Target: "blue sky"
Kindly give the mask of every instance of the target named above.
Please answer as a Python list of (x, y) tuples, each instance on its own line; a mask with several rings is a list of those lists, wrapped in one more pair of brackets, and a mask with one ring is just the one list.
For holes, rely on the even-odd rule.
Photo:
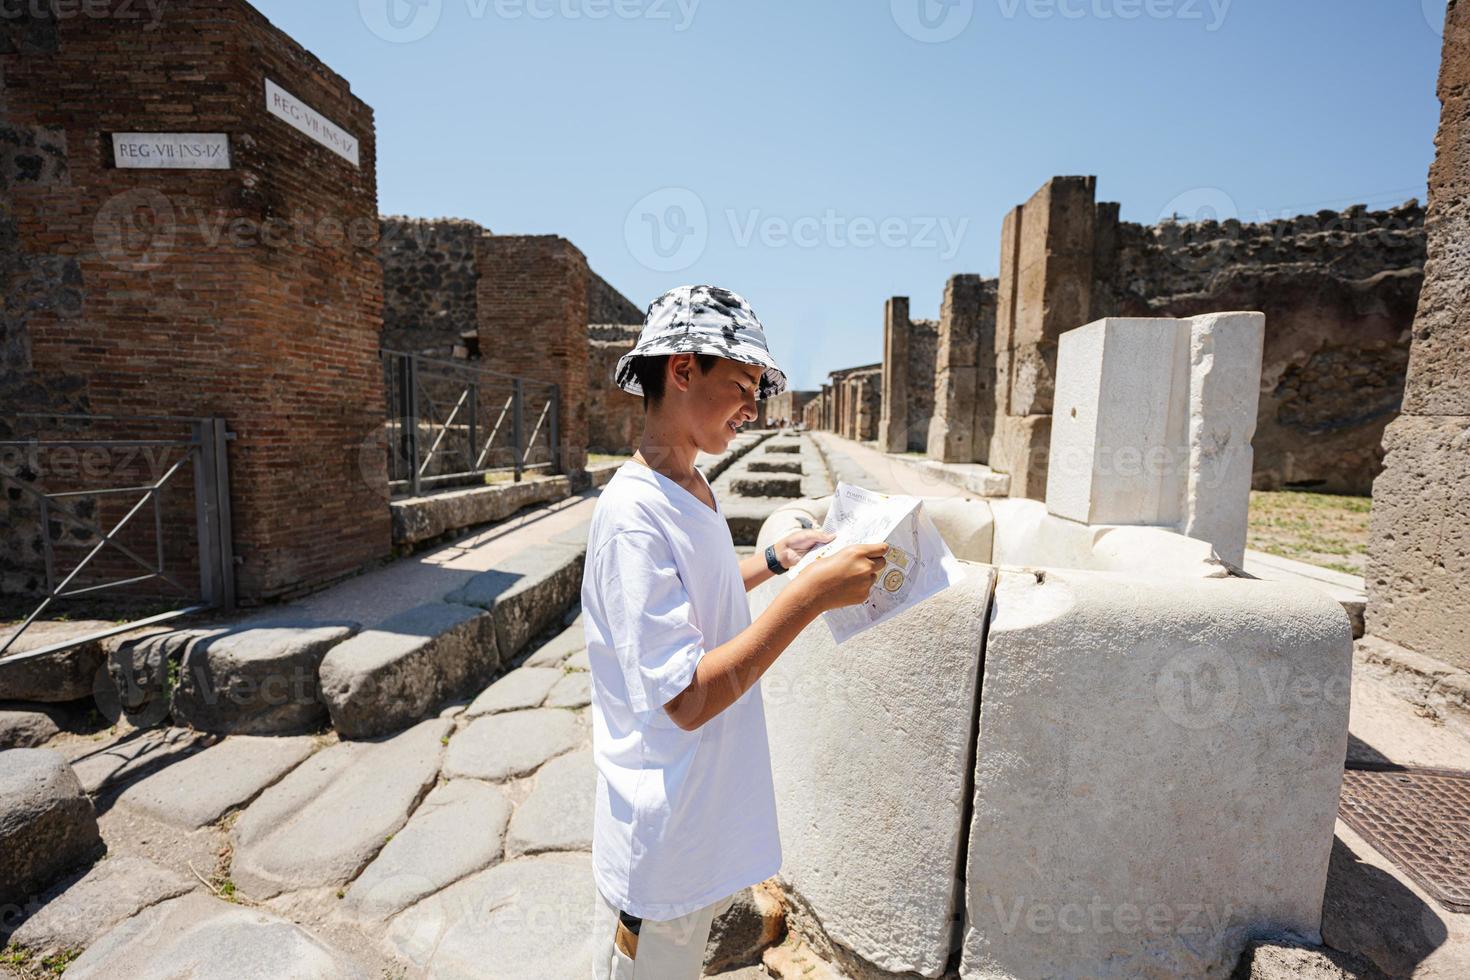
[(1096, 174), (1099, 200), (1120, 201), (1123, 219), (1151, 223), (1167, 212), (1232, 211), (1243, 220), (1267, 219), (1359, 202), (1381, 207), (1424, 194), (1439, 109), (1435, 94), (1444, 0), (310, 0), (253, 0), (265, 15), (340, 73), (376, 112), (381, 212), (471, 218), (499, 233), (556, 233), (576, 243), (597, 271), (641, 307), (674, 284), (710, 282), (745, 294), (767, 327), (773, 351), (798, 388), (816, 388), (830, 370), (880, 359), (883, 300), (907, 294), (914, 317), (936, 317), (944, 281), (954, 273), (996, 274), (1001, 217), (1053, 174)]

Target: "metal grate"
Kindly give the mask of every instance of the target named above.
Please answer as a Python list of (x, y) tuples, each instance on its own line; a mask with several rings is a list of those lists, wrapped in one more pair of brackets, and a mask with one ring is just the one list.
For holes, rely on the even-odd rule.
[(1470, 912), (1470, 773), (1449, 770), (1386, 766), (1381, 768), (1348, 769), (1344, 774), (1339, 809), (1342, 819), (1450, 911)]

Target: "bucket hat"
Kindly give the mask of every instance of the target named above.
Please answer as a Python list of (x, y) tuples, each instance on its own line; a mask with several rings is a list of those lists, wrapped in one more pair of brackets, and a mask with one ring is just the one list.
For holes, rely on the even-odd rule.
[(634, 348), (620, 358), (616, 367), (615, 384), (636, 396), (644, 394), (632, 367), (635, 358), (683, 353), (706, 353), (765, 368), (758, 387), (757, 398), (762, 400), (786, 390), (787, 380), (768, 350), (763, 326), (746, 300), (734, 292), (710, 285), (688, 285), (674, 288), (660, 296), (649, 306), (639, 338)]

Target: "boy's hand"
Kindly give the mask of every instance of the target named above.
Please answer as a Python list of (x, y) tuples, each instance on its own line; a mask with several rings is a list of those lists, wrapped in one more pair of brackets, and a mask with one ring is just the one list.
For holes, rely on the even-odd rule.
[(795, 531), (778, 540), (774, 545), (778, 559), (782, 565), (789, 569), (799, 562), (808, 552), (835, 539), (835, 534), (827, 533), (817, 529)]
[(859, 604), (866, 600), (881, 571), (886, 564), (885, 557), (889, 547), (886, 543), (852, 545), (831, 555), (816, 559), (800, 576), (796, 583), (810, 589), (809, 597), (819, 608), (824, 610)]

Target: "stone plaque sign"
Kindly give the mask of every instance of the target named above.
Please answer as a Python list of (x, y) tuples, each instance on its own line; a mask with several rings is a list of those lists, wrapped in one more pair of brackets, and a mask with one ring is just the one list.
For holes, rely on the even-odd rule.
[(357, 139), (268, 78), (265, 81), (266, 104), (268, 111), (306, 135), (349, 161), (355, 166), (359, 166), (359, 143)]
[(229, 136), (224, 133), (113, 133), (114, 165), (120, 169), (200, 169), (225, 170), (231, 168)]

